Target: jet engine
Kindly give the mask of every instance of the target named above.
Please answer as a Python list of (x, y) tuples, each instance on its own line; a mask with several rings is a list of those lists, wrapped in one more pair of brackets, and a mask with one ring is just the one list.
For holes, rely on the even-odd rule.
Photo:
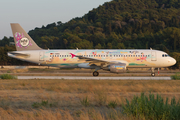
[(112, 64), (108, 66), (108, 67), (110, 71), (110, 72), (115, 73), (121, 73), (126, 71), (126, 64), (122, 63), (117, 63), (119, 64)]

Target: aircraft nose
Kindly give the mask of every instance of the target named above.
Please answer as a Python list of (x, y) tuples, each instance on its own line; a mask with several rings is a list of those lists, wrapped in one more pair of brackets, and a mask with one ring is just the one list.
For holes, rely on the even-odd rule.
[(173, 65), (176, 64), (176, 61), (173, 57), (172, 60), (173, 58), (172, 63)]
[(172, 58), (169, 60), (167, 61), (172, 65), (176, 64), (176, 60), (173, 58)]

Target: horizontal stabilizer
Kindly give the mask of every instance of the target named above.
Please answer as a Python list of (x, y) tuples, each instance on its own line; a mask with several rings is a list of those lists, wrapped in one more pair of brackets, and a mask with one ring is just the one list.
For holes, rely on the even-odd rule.
[(27, 58), (31, 56), (28, 54), (16, 53), (12, 52), (8, 52), (8, 56), (12, 56), (22, 58)]

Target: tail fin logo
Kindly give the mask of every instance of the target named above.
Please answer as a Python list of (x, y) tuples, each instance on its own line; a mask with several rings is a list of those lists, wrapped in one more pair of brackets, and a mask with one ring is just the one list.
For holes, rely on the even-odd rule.
[(27, 47), (32, 45), (31, 41), (27, 38), (23, 36), (25, 35), (22, 33), (23, 34), (16, 32), (14, 36), (16, 39), (16, 43), (17, 47), (22, 47), (20, 48), (24, 47), (27, 48)]

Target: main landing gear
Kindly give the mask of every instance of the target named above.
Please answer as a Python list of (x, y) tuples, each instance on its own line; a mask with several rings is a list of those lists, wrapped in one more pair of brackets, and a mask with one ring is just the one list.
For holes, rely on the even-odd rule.
[(155, 75), (154, 68), (151, 68), (151, 73), (152, 71), (151, 76), (154, 77)]
[(151, 73), (151, 76), (154, 77), (155, 75), (155, 73)]
[(93, 72), (93, 76), (98, 76), (99, 74), (99, 72), (95, 71)]

